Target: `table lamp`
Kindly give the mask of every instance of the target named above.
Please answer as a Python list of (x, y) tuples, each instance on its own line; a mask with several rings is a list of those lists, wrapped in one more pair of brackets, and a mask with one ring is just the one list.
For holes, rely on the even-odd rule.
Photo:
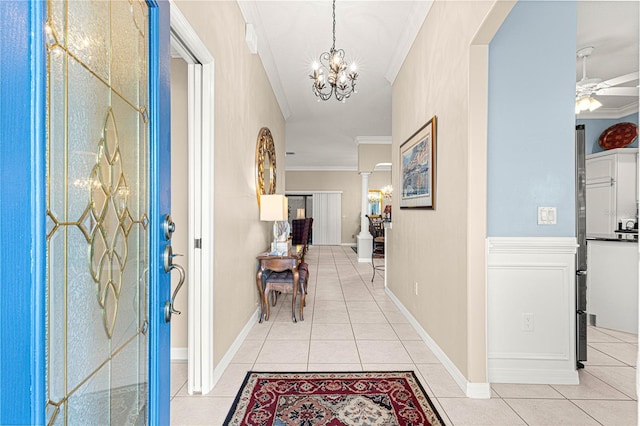
[(288, 200), (284, 195), (278, 194), (272, 194), (268, 195), (260, 195), (260, 221), (274, 221), (273, 230), (274, 240), (273, 249), (275, 250), (278, 242), (286, 242), (288, 238), (290, 230), (288, 219)]

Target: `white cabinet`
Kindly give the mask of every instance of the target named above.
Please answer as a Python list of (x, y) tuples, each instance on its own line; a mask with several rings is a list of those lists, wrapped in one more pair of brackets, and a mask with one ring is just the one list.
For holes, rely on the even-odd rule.
[(638, 148), (620, 148), (586, 156), (586, 210), (587, 234), (611, 234), (617, 227), (618, 221), (626, 219), (635, 219), (637, 202), (637, 168)]
[(587, 245), (588, 270), (587, 279), (587, 310), (590, 315), (595, 315), (595, 325), (606, 328), (637, 334), (638, 330), (638, 243), (629, 241), (608, 241), (588, 240)]

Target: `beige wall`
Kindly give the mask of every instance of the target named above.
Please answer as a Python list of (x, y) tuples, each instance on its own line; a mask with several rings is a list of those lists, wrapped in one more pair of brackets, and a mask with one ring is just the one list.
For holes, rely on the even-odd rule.
[[(483, 347), (469, 350), (468, 307), (467, 267), (470, 260), (467, 253), (468, 216), (474, 212), (468, 212), (469, 110), (469, 62), (471, 41), (494, 1), (435, 1), (394, 83), (392, 96), (393, 178), (393, 188), (401, 188), (398, 150), (400, 145), (420, 127), (433, 116), (437, 116), (437, 168), (435, 210), (399, 210), (398, 205), (398, 189), (394, 195), (393, 225), (388, 256), (388, 282), (390, 288), (457, 367), (471, 381), (484, 381), (486, 377), (470, 376), (468, 365), (482, 365), (486, 362)], [(412, 291), (416, 281), (419, 288), (417, 297)], [(484, 304), (484, 300), (477, 300), (470, 304)], [(485, 318), (477, 318), (483, 324)]]
[(392, 157), (392, 148), (390, 144), (358, 144), (358, 171), (373, 171), (376, 165), (382, 163), (391, 163)]
[(208, 2), (205, 9), (201, 2), (176, 0), (176, 4), (190, 23), (215, 59), (214, 139), (214, 185), (206, 184), (214, 193), (214, 259), (209, 259), (214, 268), (214, 329), (215, 363), (218, 363), (258, 307), (258, 298), (255, 284), (256, 254), (268, 248), (272, 223), (260, 223), (255, 190), (255, 152), (257, 135), (262, 126), (269, 127), (274, 138), (278, 165), (277, 176), (277, 193), (283, 193), (285, 186), (285, 123), (259, 57), (250, 53), (245, 42), (245, 24), (236, 1), (222, 1)]
[[(172, 244), (173, 252), (185, 256), (174, 259), (176, 263), (188, 268), (188, 150), (187, 105), (187, 63), (181, 59), (171, 59), (171, 166), (172, 170), (171, 189), (171, 211), (172, 219), (176, 225), (176, 229), (172, 237)], [(184, 285), (177, 296), (174, 307), (183, 314), (173, 316), (171, 322), (171, 348), (188, 348), (188, 323), (187, 319), (188, 291), (188, 286)], [(179, 281), (179, 274), (171, 273), (172, 293)]]
[[(361, 176), (355, 171), (286, 171), (286, 191), (342, 191), (342, 231), (341, 243), (346, 244), (355, 244), (357, 235), (360, 231), (361, 193)], [(369, 189), (379, 189), (391, 183), (391, 171), (375, 171), (369, 177)]]

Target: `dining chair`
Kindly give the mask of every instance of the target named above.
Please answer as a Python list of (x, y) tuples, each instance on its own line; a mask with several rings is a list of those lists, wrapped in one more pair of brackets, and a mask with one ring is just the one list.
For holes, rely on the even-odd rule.
[[(379, 218), (373, 218), (367, 215), (369, 222), (369, 231), (373, 237), (372, 250), (372, 255), (371, 260), (373, 271), (371, 282), (373, 282), (375, 277), (376, 272), (377, 272), (384, 277), (384, 273), (385, 269), (384, 265), (385, 251), (384, 222)], [(380, 259), (382, 259), (382, 264), (380, 264)], [(377, 259), (378, 264), (375, 263)]]

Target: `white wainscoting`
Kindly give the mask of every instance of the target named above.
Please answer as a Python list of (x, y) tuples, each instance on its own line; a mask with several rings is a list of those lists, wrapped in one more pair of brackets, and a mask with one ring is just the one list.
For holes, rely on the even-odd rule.
[(560, 238), (488, 238), (487, 291), (487, 329), (488, 373), (489, 383), (578, 384), (578, 376), (576, 368), (575, 339), (576, 310), (575, 305), (575, 267), (576, 239), (572, 237)]

